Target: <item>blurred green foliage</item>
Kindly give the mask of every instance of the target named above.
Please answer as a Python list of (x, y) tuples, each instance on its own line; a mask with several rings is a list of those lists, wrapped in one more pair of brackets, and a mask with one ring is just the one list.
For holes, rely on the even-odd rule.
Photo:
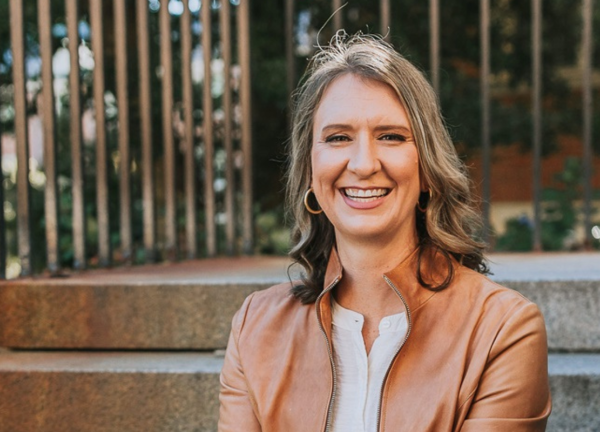
[[(575, 228), (581, 213), (579, 209), (582, 196), (582, 187), (583, 175), (581, 162), (578, 158), (570, 157), (565, 160), (563, 171), (555, 176), (553, 188), (547, 188), (542, 191), (542, 205), (541, 240), (543, 250), (551, 251), (581, 249), (583, 245), (576, 241)], [(533, 247), (533, 223), (526, 215), (509, 219), (506, 224), (505, 232), (497, 238), (495, 249), (499, 251), (531, 251)], [(596, 240), (592, 247), (600, 247)], [(600, 199), (600, 194), (596, 193), (595, 199)]]
[(504, 233), (497, 238), (495, 246), (495, 249), (499, 251), (507, 251), (522, 252), (531, 251), (533, 248), (533, 230), (531, 221), (527, 216), (523, 215), (519, 217), (511, 218), (507, 220)]
[(544, 190), (542, 194), (543, 212), (542, 233), (542, 243), (544, 250), (553, 250), (570, 249), (578, 246), (573, 243), (574, 231), (578, 213), (575, 207), (575, 201), (582, 198), (581, 189), (583, 176), (580, 159), (570, 157), (565, 160), (563, 171), (556, 175), (554, 188)]
[(271, 211), (257, 212), (255, 223), (256, 228), (255, 235), (257, 252), (264, 254), (277, 254), (281, 255), (285, 254), (289, 251), (290, 243), (290, 229), (285, 226), (282, 216), (283, 212), (282, 206)]

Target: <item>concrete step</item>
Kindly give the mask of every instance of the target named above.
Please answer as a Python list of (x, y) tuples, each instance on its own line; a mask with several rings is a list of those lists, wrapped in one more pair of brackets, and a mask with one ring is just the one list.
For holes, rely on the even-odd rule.
[(232, 316), (251, 292), (262, 289), (284, 280), (289, 261), (285, 258), (246, 257), (229, 259), (218, 259), (91, 271), (60, 278), (29, 278), (0, 282), (0, 346), (14, 348), (52, 349), (57, 348), (80, 349), (169, 349), (212, 350), (226, 347)]
[(539, 306), (545, 318), (547, 329), (549, 350), (555, 352), (600, 352), (600, 252), (592, 253), (556, 253), (498, 254), (490, 256), (492, 274), (491, 278), (508, 287), (515, 289)]
[(548, 344), (550, 352), (600, 352), (600, 280), (542, 281), (522, 281), (506, 280), (499, 283), (519, 291), (526, 297), (538, 305), (544, 316), (547, 330)]
[(124, 353), (112, 352), (100, 353), (78, 352), (0, 352), (0, 431), (5, 432), (46, 432), (50, 431), (73, 432), (213, 432), (217, 430), (219, 377), (223, 359), (212, 354), (192, 353)]
[[(0, 346), (16, 348), (52, 349), (57, 348), (86, 349), (159, 349), (209, 350), (225, 348), (232, 315), (250, 292), (287, 280), (286, 270), (290, 262), (285, 258), (244, 258), (203, 260), (181, 263), (91, 271), (62, 278), (42, 278), (0, 282)], [(546, 319), (550, 350), (557, 352), (600, 352), (600, 253), (583, 254), (492, 255), (493, 278), (503, 284), (518, 290), (539, 305)]]
[[(50, 431), (73, 432), (139, 432), (216, 431), (218, 416), (219, 373), (222, 366), (222, 357), (205, 353), (41, 352), (22, 352), (0, 351), (0, 430), (14, 432), (45, 432)], [(549, 368), (553, 402), (553, 411), (549, 421), (548, 432), (590, 432), (600, 430), (600, 354), (554, 354), (549, 356)]]
[(548, 425), (547, 432), (600, 432), (600, 354), (550, 354), (549, 359), (549, 370), (553, 408)]

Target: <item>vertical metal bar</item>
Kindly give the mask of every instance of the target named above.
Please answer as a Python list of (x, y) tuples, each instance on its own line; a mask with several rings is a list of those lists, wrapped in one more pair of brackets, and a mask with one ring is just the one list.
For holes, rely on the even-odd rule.
[(532, 0), (532, 36), (533, 54), (532, 58), (533, 78), (533, 147), (533, 182), (534, 218), (533, 247), (534, 251), (542, 251), (541, 234), (541, 148), (542, 144), (541, 139), (541, 90), (542, 68), (541, 58), (542, 54), (542, 43), (541, 39), (542, 31), (542, 17), (541, 0)]
[[(6, 278), (7, 250), (8, 246), (6, 240), (6, 226), (4, 212), (4, 177), (3, 173), (1, 169), (2, 165), (2, 147), (1, 143), (2, 131), (2, 125), (0, 121), (0, 280)], [(2, 81), (0, 79), (0, 85), (2, 85)]]
[(151, 100), (150, 69), (148, 4), (148, 0), (136, 0), (137, 22), (137, 40), (139, 77), (140, 113), (142, 151), (142, 189), (143, 211), (143, 238), (146, 262), (153, 262), (155, 258), (155, 211), (154, 182), (152, 164), (153, 159), (152, 138), (152, 123)]
[(490, 130), (490, 99), (489, 88), (490, 66), (490, 0), (480, 0), (480, 51), (481, 55), (480, 80), (481, 105), (482, 119), (481, 139), (482, 143), (483, 175), (483, 202), (484, 238), (487, 243), (491, 233), (490, 226), (491, 188), (491, 153)]
[(238, 11), (238, 57), (242, 72), (241, 80), (240, 95), (242, 114), (242, 130), (241, 149), (244, 156), (244, 161), (242, 175), (243, 205), (243, 252), (250, 255), (253, 251), (253, 218), (252, 209), (253, 199), (252, 162), (251, 97), (250, 32), (249, 27), (250, 20), (249, 0), (241, 0)]
[(204, 165), (205, 169), (204, 182), (205, 208), (206, 240), (207, 255), (210, 257), (215, 256), (217, 251), (216, 242), (215, 211), (215, 197), (213, 185), (214, 179), (214, 172), (213, 163), (214, 153), (213, 130), (213, 108), (211, 88), (212, 79), (211, 68), (212, 55), (211, 20), (211, 9), (209, 1), (204, 1), (201, 6), (202, 22), (202, 40), (204, 67), (203, 104), (203, 129), (204, 151)]
[[(286, 48), (286, 65), (287, 79), (286, 78), (288, 102), (292, 100), (290, 98), (294, 88), (296, 80), (295, 75), (294, 48), (294, 36), (293, 27), (295, 0), (285, 0), (285, 26)], [(242, 19), (240, 16), (242, 12), (242, 1), (240, 4), (240, 8), (238, 12), (238, 18)], [(288, 114), (288, 122), (291, 126), (291, 116)], [(238, 41), (240, 40), (238, 36)]]
[(66, 0), (66, 13), (70, 60), (69, 89), (70, 97), (70, 133), (72, 168), (72, 186), (74, 261), (74, 269), (85, 269), (85, 222), (83, 185), (82, 148), (80, 84), (79, 59), (78, 50), (79, 46), (78, 25), (78, 0)]
[(103, 30), (103, 0), (90, 0), (90, 15), (92, 36), (91, 40), (94, 57), (93, 88), (96, 128), (96, 170), (97, 208), (99, 256), (99, 265), (103, 267), (110, 265), (111, 257), (109, 219), (109, 210), (108, 173), (107, 155), (105, 109), (104, 95), (105, 91)]
[(430, 33), (430, 69), (432, 85), (435, 91), (439, 94), (439, 79), (440, 57), (440, 46), (439, 23), (439, 0), (429, 0)]
[(342, 12), (340, 9), (342, 6), (342, 0), (332, 0), (332, 9), (334, 14), (333, 18), (333, 22), (334, 32), (337, 32), (338, 30), (342, 29), (343, 25), (343, 21)]
[(47, 265), (50, 273), (55, 273), (59, 270), (58, 240), (57, 185), (55, 131), (54, 99), (52, 65), (51, 7), (50, 9), (50, 0), (38, 0), (38, 20), (40, 49), (42, 62), (42, 113), (44, 144), (44, 169), (46, 178), (45, 193), (45, 223), (47, 254)]
[(593, 110), (592, 99), (592, 59), (593, 31), (592, 24), (593, 0), (583, 0), (582, 10), (583, 26), (582, 55), (583, 53), (582, 82), (583, 108), (583, 163), (584, 185), (584, 220), (585, 242), (586, 248), (590, 248), (592, 244), (592, 236), (591, 232), (592, 226), (591, 218), (592, 208), (592, 165), (593, 161), (592, 140), (592, 114)]
[(230, 14), (230, 4), (229, 0), (221, 0), (220, 19), (221, 45), (221, 50), (224, 66), (223, 72), (224, 80), (223, 104), (224, 118), (224, 145), (226, 154), (225, 173), (226, 184), (225, 197), (225, 207), (227, 216), (226, 227), (226, 253), (232, 255), (235, 251), (235, 217), (234, 202), (235, 184), (233, 166), (232, 118), (232, 111), (231, 88), (230, 82), (231, 76), (231, 37)]
[[(2, 171), (0, 169), (0, 202), (2, 205), (0, 213), (0, 280), (5, 279), (6, 277), (7, 252), (6, 233), (6, 227), (4, 213), (4, 188), (3, 184), (4, 178)], [(2, 165), (2, 148), (0, 144), (0, 168)], [(0, 137), (2, 134), (2, 129), (0, 124)]]
[(129, 143), (130, 139), (129, 122), (129, 107), (127, 57), (127, 32), (126, 3), (122, 0), (113, 0), (113, 7), (115, 20), (116, 76), (116, 85), (118, 112), (118, 124), (119, 171), (120, 183), (119, 187), (120, 205), (120, 227), (121, 253), (125, 261), (130, 263), (132, 251), (131, 216), (130, 175), (130, 154)]
[[(6, 223), (4, 213), (4, 205), (5, 201), (4, 194), (4, 177), (2, 169), (2, 138), (3, 133), (2, 128), (2, 124), (0, 121), (0, 279), (6, 279), (7, 275), (6, 273), (7, 259), (7, 250), (8, 246), (6, 238)], [(3, 80), (0, 79), (0, 86), (3, 85)], [(0, 78), (2, 78), (1, 74)]]
[(21, 276), (30, 275), (32, 270), (31, 263), (30, 214), (30, 189), (28, 177), (29, 172), (28, 125), (26, 109), (26, 81), (24, 56), (25, 50), (24, 37), (23, 4), (21, 0), (10, 0), (11, 36), (11, 45), (13, 60), (13, 76), (15, 120), (15, 132), (17, 143), (17, 217), (18, 239), (18, 252), (21, 262)]
[(390, 34), (391, 30), (390, 29), (390, 15), (391, 13), (390, 0), (380, 0), (380, 28), (381, 34), (385, 36), (385, 40), (389, 42), (391, 37)]
[(164, 187), (166, 212), (165, 213), (165, 231), (166, 235), (165, 244), (167, 258), (171, 260), (175, 259), (176, 255), (176, 201), (175, 178), (175, 160), (173, 130), (173, 80), (171, 34), (171, 17), (168, 10), (168, 0), (161, 0), (159, 16), (160, 22), (160, 34), (162, 77), (162, 118), (164, 153), (164, 161), (165, 183)]
[(184, 128), (185, 168), (185, 187), (186, 221), (187, 258), (196, 258), (197, 252), (196, 239), (197, 241), (196, 219), (195, 196), (195, 173), (194, 140), (193, 104), (192, 93), (191, 60), (192, 47), (191, 32), (191, 13), (187, 4), (185, 6), (180, 22), (182, 58), (182, 73)]

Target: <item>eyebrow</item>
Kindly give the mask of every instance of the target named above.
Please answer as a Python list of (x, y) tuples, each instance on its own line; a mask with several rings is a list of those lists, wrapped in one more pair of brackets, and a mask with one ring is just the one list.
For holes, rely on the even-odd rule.
[[(402, 125), (379, 125), (374, 128), (374, 131), (379, 132), (392, 131), (390, 130), (399, 131), (403, 131), (406, 133), (412, 134), (412, 130), (408, 126)], [(349, 129), (353, 129), (353, 126), (350, 124), (344, 124), (338, 123), (340, 124), (330, 124), (322, 128), (322, 132), (326, 132), (330, 130)]]

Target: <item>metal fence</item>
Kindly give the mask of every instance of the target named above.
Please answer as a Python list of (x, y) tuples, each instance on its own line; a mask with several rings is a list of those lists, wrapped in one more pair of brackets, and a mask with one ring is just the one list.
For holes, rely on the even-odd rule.
[[(542, 125), (542, 17), (543, 11), (542, 0), (531, 0), (532, 56), (532, 107), (533, 127), (532, 131), (533, 153), (532, 179), (534, 212), (533, 223), (533, 251), (542, 251), (541, 229), (542, 224), (541, 191)], [(581, 46), (582, 61), (583, 125), (583, 174), (584, 194), (583, 204), (585, 242), (588, 247), (592, 244), (592, 170), (593, 161), (592, 140), (592, 34), (593, 0), (582, 0), (581, 9), (583, 25)], [(480, 59), (480, 85), (482, 133), (481, 138), (483, 175), (482, 194), (484, 224), (484, 235), (488, 241), (491, 231), (490, 219), (491, 191), (491, 161), (492, 157), (490, 133), (491, 116), (490, 111), (490, 52), (492, 48), (490, 40), (490, 0), (479, 0)], [(429, 48), (430, 80), (435, 90), (439, 92), (440, 86), (440, 0), (429, 0)], [(293, 38), (294, 0), (286, 0), (286, 38), (288, 81), (288, 91), (292, 92), (295, 81), (294, 73)], [(389, 0), (380, 0), (379, 5), (380, 28), (383, 34), (389, 28), (391, 9)], [(343, 13), (336, 13), (342, 6), (342, 0), (331, 0), (332, 21), (334, 29), (344, 28)]]
[[(133, 108), (130, 104), (132, 62), (137, 64), (138, 99), (135, 116), (139, 118), (141, 148), (143, 245), (147, 262), (155, 261), (158, 256), (171, 260), (183, 255), (188, 258), (252, 251), (252, 192), (249, 17), (249, 1), (229, 2), (179, 2), (180, 10), (172, 10), (168, 0), (112, 1), (112, 17), (114, 26), (113, 65), (107, 65), (104, 42), (107, 38), (105, 24), (107, 0), (89, 0), (88, 12), (93, 63), (93, 110), (95, 122), (95, 176), (98, 264), (103, 267), (113, 262), (110, 232), (109, 201), (118, 199), (109, 195), (106, 102), (106, 68), (114, 66), (116, 85), (118, 160), (118, 182), (120, 261), (127, 263), (132, 260), (131, 131)], [(28, 139), (28, 110), (25, 56), (27, 49), (24, 37), (24, 1), (10, 0), (10, 29), (17, 157), (17, 222), (18, 252), (22, 277), (32, 273), (32, 247)], [(48, 269), (53, 273), (59, 272), (59, 231), (57, 181), (57, 151), (52, 39), (51, 0), (37, 0), (37, 11), (41, 67), (44, 156), (45, 189), (44, 204), (46, 259)], [(70, 66), (68, 75), (69, 95), (69, 127), (72, 179), (72, 228), (73, 268), (87, 268), (86, 241), (86, 219), (82, 154), (82, 107), (80, 51), (85, 44), (80, 35), (81, 15), (79, 0), (54, 0), (64, 2)], [(224, 192), (225, 240), (220, 251), (216, 224), (217, 208), (214, 188), (215, 144), (214, 117), (215, 99), (219, 99), (223, 133), (219, 140), (224, 152)], [(154, 125), (152, 119), (152, 95), (154, 91), (161, 91), (162, 151), (162, 181), (156, 178), (153, 153)], [(158, 12), (160, 47), (160, 89), (151, 86), (151, 56), (149, 40), (154, 37), (149, 28), (150, 7)], [(198, 92), (192, 86), (192, 53), (195, 46), (202, 47), (203, 79), (201, 121), (194, 114), (194, 98)], [(199, 223), (197, 196), (198, 148), (203, 154), (203, 236), (196, 231)], [(180, 22), (181, 76), (174, 76), (173, 29), (175, 18)], [(5, 277), (6, 249), (4, 212), (0, 212), (0, 278)], [(222, 65), (222, 94), (215, 98), (212, 65), (217, 55)], [(176, 178), (183, 181), (183, 211), (178, 211)], [(178, 238), (178, 216), (185, 213), (185, 233)], [(178, 152), (183, 153), (183, 175), (176, 173)], [(181, 98), (177, 101), (174, 93), (174, 79), (181, 82)], [(160, 218), (165, 241), (157, 242), (157, 222)], [(232, 96), (235, 91), (240, 112), (234, 120)], [(156, 189), (161, 188), (164, 200), (157, 202)], [(136, 59), (128, 38), (135, 39)], [(233, 64), (232, 51), (237, 46), (237, 62)], [(242, 163), (237, 163), (238, 175), (233, 159), (242, 157)], [(199, 237), (204, 237), (204, 246), (199, 250)], [(129, 24), (134, 21), (136, 30), (134, 35)], [(212, 41), (216, 26), (218, 41)], [(0, 202), (4, 202), (2, 191), (0, 186)], [(174, 125), (178, 114), (183, 119)], [(233, 77), (232, 67), (236, 69), (237, 78)], [(193, 25), (201, 30), (193, 33)]]
[[(139, 133), (141, 144), (143, 247), (147, 261), (176, 258), (179, 250), (185, 257), (212, 256), (219, 253), (253, 252), (252, 194), (249, 0), (178, 2), (184, 7), (178, 14), (181, 56), (181, 76), (175, 76), (173, 66), (173, 11), (169, 12), (169, 0), (135, 0), (135, 5), (121, 0), (113, 0), (112, 5), (114, 20), (114, 66), (116, 77), (116, 105), (118, 109), (119, 205), (120, 255), (123, 262), (131, 261), (132, 250), (130, 176), (131, 114), (130, 62), (137, 64)], [(109, 212), (109, 195), (107, 167), (110, 163), (107, 148), (105, 69), (104, 23), (106, 0), (89, 0), (89, 16), (93, 57), (93, 95), (96, 130), (95, 142), (96, 162), (95, 182), (98, 234), (98, 265), (109, 265), (112, 261)], [(17, 216), (18, 248), (22, 275), (31, 274), (30, 189), (28, 174), (29, 170), (23, 1), (10, 0), (10, 15), (18, 173), (17, 178), (18, 200)], [(52, 62), (50, 0), (37, 0), (43, 91), (41, 104), (44, 112), (53, 114), (43, 116), (45, 167), (46, 177), (44, 207), (47, 266), (52, 273), (59, 270), (59, 244), (57, 207), (55, 95), (52, 90)], [(533, 161), (532, 174), (534, 219), (533, 248), (541, 251), (542, 70), (542, 0), (531, 0), (531, 89)], [(592, 243), (592, 28), (593, 0), (582, 0), (581, 11), (583, 26), (581, 45), (583, 156), (583, 220), (587, 246)], [(479, 0), (481, 137), (483, 214), (486, 225), (485, 233), (490, 233), (491, 169), (490, 50), (490, 0)], [(70, 121), (70, 132), (73, 204), (72, 209), (73, 267), (79, 269), (87, 267), (83, 182), (81, 121)], [(156, 36), (151, 33), (148, 18), (151, 5), (158, 9), (160, 48), (160, 77), (162, 169), (164, 177), (160, 181), (154, 177), (153, 135), (157, 125), (152, 122), (152, 93), (160, 89), (152, 87), (150, 38)], [(78, 34), (79, 0), (64, 0), (70, 65), (69, 88), (80, 89), (81, 83), (79, 52), (82, 42)], [(440, 89), (440, 1), (429, 0), (429, 73), (434, 89)], [(285, 49), (288, 95), (297, 83), (294, 48), (296, 0), (286, 0), (284, 5)], [(223, 231), (221, 243), (215, 220), (219, 213), (215, 191), (216, 135), (224, 155)], [(200, 126), (194, 106), (196, 93), (192, 84), (192, 53), (195, 46), (203, 47), (202, 121)], [(211, 64), (217, 55), (223, 65), (222, 73), (225, 83), (222, 95), (214, 98), (210, 90), (213, 83)], [(182, 196), (184, 210), (178, 212), (176, 160), (178, 149), (183, 153)], [(335, 29), (344, 28), (342, 0), (331, 0), (331, 25)], [(69, 105), (70, 119), (82, 118), (82, 94), (71, 90)], [(390, 28), (391, 1), (380, 0), (378, 14), (381, 29)], [(203, 192), (197, 191), (198, 147), (202, 150)], [(198, 194), (203, 198), (203, 236), (198, 233)], [(220, 135), (215, 130), (215, 104), (219, 104), (223, 119)], [(0, 244), (6, 245), (4, 214), (0, 211)], [(0, 246), (0, 277), (4, 276), (6, 248)], [(127, 17), (131, 10), (135, 13), (135, 35), (131, 33)], [(178, 216), (184, 216), (184, 236), (178, 235)], [(180, 101), (175, 95), (173, 83), (179, 80), (182, 88)], [(132, 57), (128, 38), (136, 39), (136, 58)], [(163, 241), (157, 241), (157, 220), (161, 223)], [(232, 84), (235, 66), (240, 75), (239, 85)], [(199, 39), (191, 29), (195, 24), (201, 27)], [(155, 192), (161, 189), (164, 199), (158, 204)], [(218, 43), (212, 40), (215, 25), (218, 30)], [(203, 237), (204, 246), (199, 249), (198, 237)], [(238, 99), (238, 107), (233, 107), (234, 92)], [(236, 120), (236, 108), (241, 112), (241, 120)], [(233, 61), (234, 46), (237, 50), (237, 62)], [(174, 125), (178, 112), (183, 120)]]

